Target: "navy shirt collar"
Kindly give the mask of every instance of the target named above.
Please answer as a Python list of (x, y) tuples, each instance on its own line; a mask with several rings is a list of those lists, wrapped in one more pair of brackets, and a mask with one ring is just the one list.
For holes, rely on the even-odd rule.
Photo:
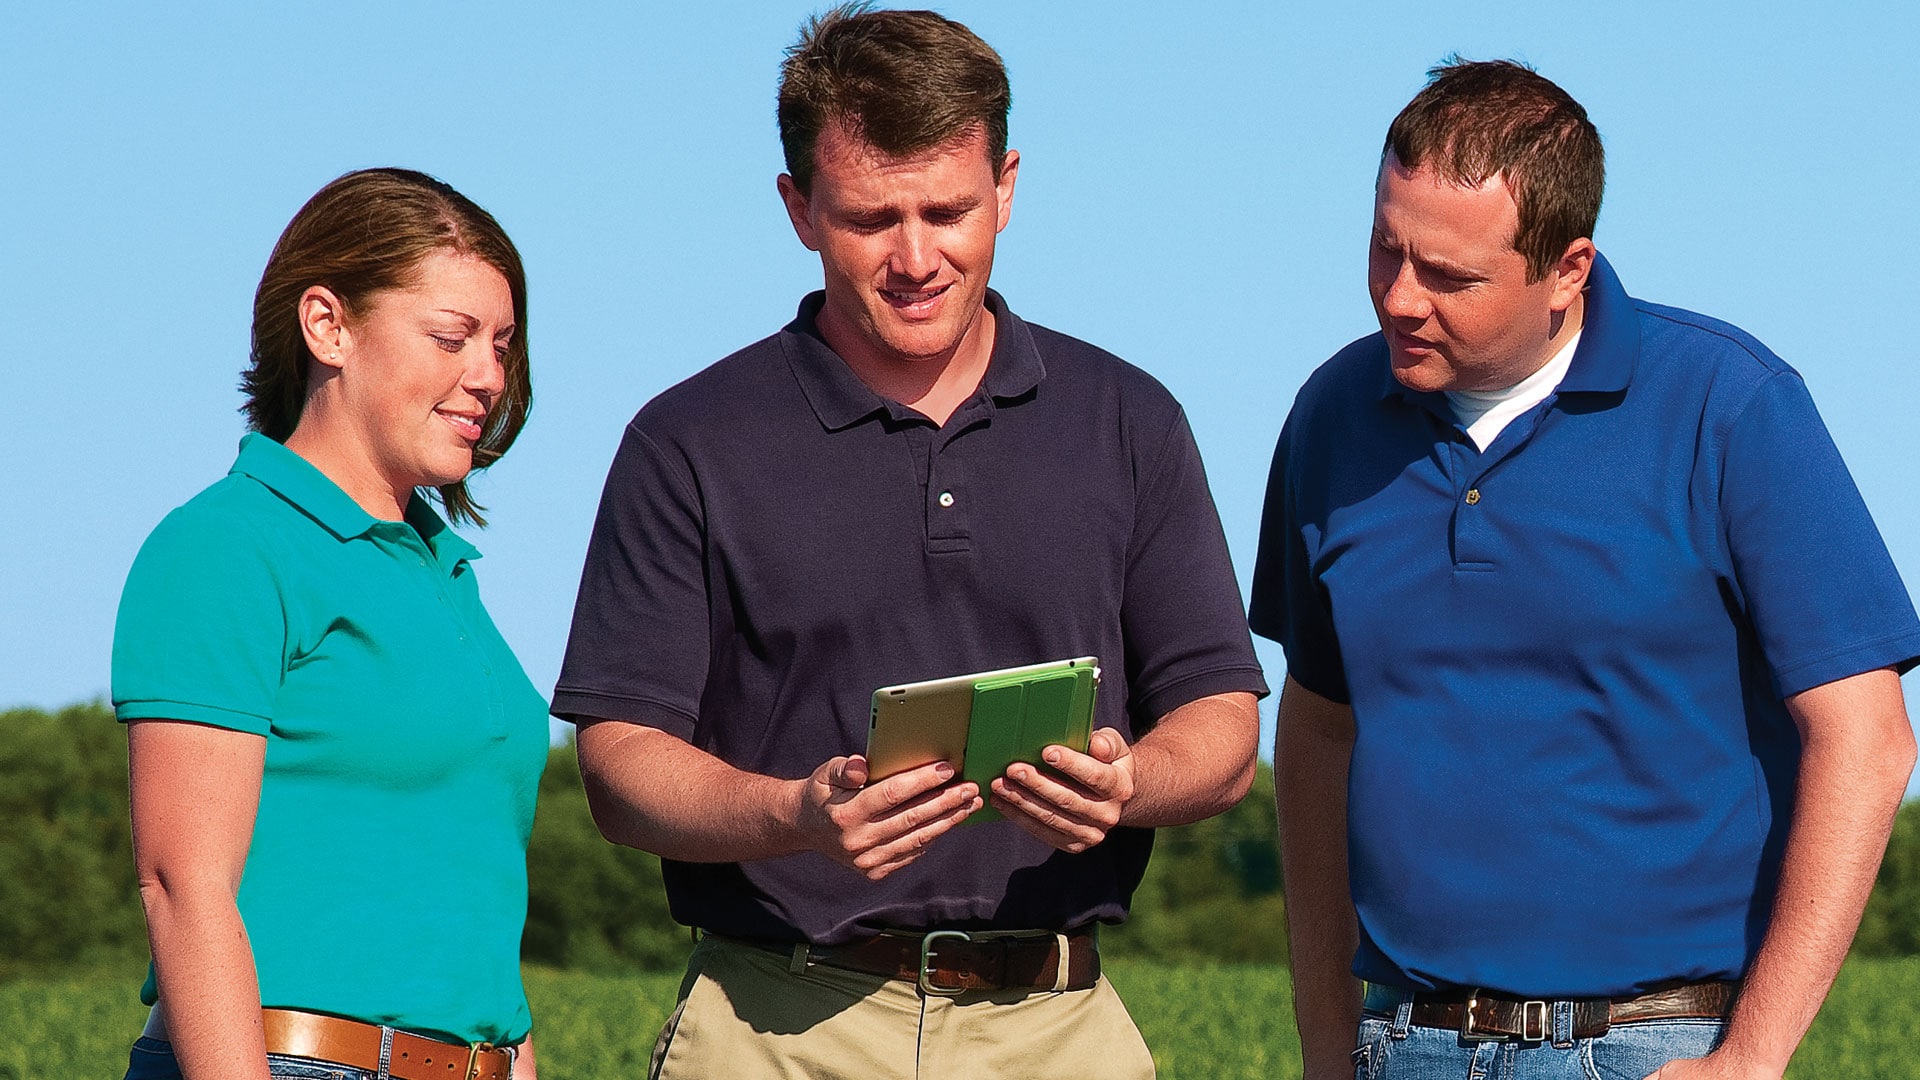
[(405, 524), (380, 520), (359, 506), (338, 485), (307, 460), (270, 437), (255, 431), (243, 437), (231, 474), (245, 475), (263, 484), (340, 539), (353, 539), (381, 528), (412, 528), (442, 566), (451, 573), (460, 563), (481, 557), (478, 550), (452, 530), (417, 491), (410, 497)]
[[(1556, 392), (1621, 392), (1630, 385), (1640, 349), (1640, 332), (1635, 307), (1607, 260), (1596, 252), (1587, 287), (1581, 338), (1568, 371)], [(1442, 393), (1411, 390), (1393, 376), (1390, 359), (1382, 352), (1382, 398), (1402, 397), (1410, 402), (1430, 402), (1443, 415), (1449, 415)]]
[[(884, 410), (896, 419), (907, 419), (919, 415), (900, 403), (890, 402), (870, 390), (823, 339), (817, 330), (816, 319), (826, 299), (823, 291), (815, 291), (802, 300), (794, 320), (781, 330), (779, 339), (791, 369), (821, 424), (829, 431), (840, 431)], [(1035, 390), (1045, 376), (1045, 368), (1029, 327), (1009, 310), (1000, 294), (989, 288), (984, 303), (995, 319), (995, 345), (981, 387), (994, 402), (1007, 402)]]

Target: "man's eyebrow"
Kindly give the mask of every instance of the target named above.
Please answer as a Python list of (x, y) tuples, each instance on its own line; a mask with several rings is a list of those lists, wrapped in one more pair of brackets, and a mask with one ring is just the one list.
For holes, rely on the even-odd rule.
[(971, 194), (956, 197), (949, 200), (937, 200), (922, 205), (922, 212), (939, 213), (956, 213), (969, 211), (977, 208), (984, 202), (980, 196)]

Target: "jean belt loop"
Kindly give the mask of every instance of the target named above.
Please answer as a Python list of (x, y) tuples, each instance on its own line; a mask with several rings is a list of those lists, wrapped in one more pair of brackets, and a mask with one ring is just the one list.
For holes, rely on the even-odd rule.
[(381, 1033), (381, 1042), (377, 1080), (391, 1080), (390, 1075), (394, 1029), (388, 1026), (382, 1025), (380, 1029)]
[(1552, 1001), (1552, 1045), (1558, 1049), (1566, 1049), (1573, 1046), (1573, 1024), (1574, 1002), (1565, 999)]
[(1409, 991), (1397, 1006), (1390, 1030), (1390, 1037), (1395, 1040), (1404, 1040), (1408, 1037), (1414, 1004), (1414, 995)]

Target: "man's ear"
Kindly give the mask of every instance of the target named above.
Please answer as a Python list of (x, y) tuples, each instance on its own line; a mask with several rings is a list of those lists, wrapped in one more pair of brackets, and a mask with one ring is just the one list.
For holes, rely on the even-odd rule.
[(298, 302), (298, 320), (306, 346), (313, 357), (328, 367), (339, 368), (343, 366), (342, 353), (349, 343), (345, 320), (345, 304), (327, 287), (315, 285), (305, 290)]
[(791, 175), (783, 173), (777, 179), (776, 184), (790, 221), (800, 242), (808, 249), (817, 252), (819, 247), (814, 226), (811, 220), (810, 201), (807, 195), (802, 192)]
[(1553, 285), (1550, 301), (1550, 309), (1555, 312), (1564, 312), (1570, 309), (1587, 285), (1597, 251), (1591, 239), (1582, 237), (1573, 241), (1548, 273)]
[(1020, 159), (1018, 151), (1009, 149), (1005, 154), (996, 183), (997, 222), (996, 233), (1005, 229), (1009, 222)]

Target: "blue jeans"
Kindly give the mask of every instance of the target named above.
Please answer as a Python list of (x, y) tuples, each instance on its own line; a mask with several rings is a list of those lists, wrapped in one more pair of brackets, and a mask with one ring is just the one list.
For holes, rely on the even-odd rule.
[(1354, 1056), (1356, 1080), (1641, 1080), (1671, 1060), (1702, 1057), (1717, 1045), (1724, 1026), (1722, 1021), (1685, 1019), (1644, 1021), (1615, 1025), (1601, 1037), (1581, 1039), (1570, 1038), (1571, 1009), (1556, 1010), (1566, 1017), (1556, 1038), (1543, 1041), (1467, 1041), (1455, 1030), (1410, 1025), (1402, 1015), (1363, 1014)]
[[(276, 1080), (382, 1080), (375, 1072), (308, 1058), (268, 1054), (269, 1075)], [(125, 1080), (181, 1080), (181, 1072), (168, 1042), (143, 1036), (134, 1043)]]

